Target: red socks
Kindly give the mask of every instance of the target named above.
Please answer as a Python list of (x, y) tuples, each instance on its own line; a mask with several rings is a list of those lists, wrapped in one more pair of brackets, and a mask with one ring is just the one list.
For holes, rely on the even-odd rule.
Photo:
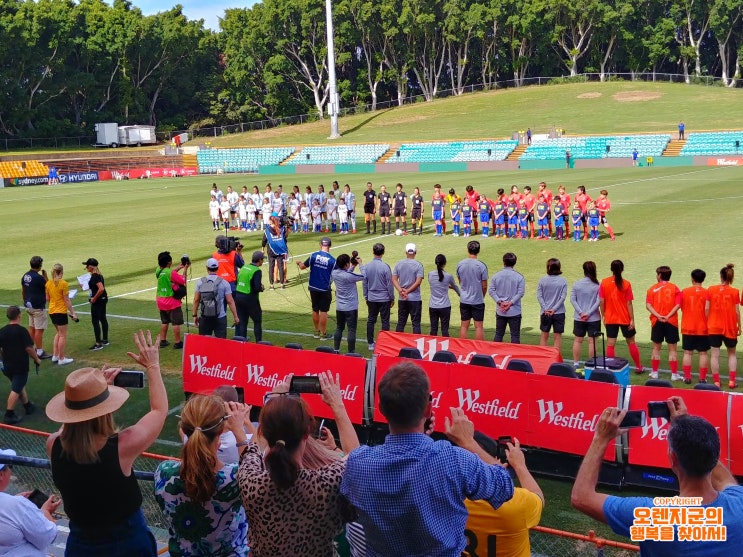
[(633, 344), (629, 345), (629, 352), (632, 359), (637, 369), (641, 370), (643, 366), (642, 365), (638, 345), (633, 343)]

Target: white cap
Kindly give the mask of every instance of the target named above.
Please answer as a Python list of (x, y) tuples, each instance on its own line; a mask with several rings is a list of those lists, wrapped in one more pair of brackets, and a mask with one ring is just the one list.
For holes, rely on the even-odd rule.
[(209, 258), (206, 263), (206, 266), (208, 270), (216, 270), (219, 268), (219, 264), (217, 260), (214, 258)]
[[(12, 449), (0, 449), (0, 455), (5, 456), (17, 456), (17, 452)], [(6, 468), (6, 464), (4, 464), (0, 463), (0, 471), (4, 470)]]
[(408, 253), (417, 253), (417, 248), (415, 243), (407, 243), (405, 247), (405, 252)]

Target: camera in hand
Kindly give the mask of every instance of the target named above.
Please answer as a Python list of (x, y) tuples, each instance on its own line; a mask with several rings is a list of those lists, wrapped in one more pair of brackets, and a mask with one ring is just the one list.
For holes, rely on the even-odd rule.
[(216, 246), (218, 250), (224, 253), (229, 253), (238, 249), (242, 249), (243, 246), (238, 237), (234, 236), (226, 237), (228, 236), (218, 236), (216, 242)]
[(184, 254), (181, 258), (181, 265), (186, 266), (191, 264), (190, 258), (189, 258), (188, 254)]
[(351, 256), (350, 262), (354, 267), (358, 265), (358, 259), (359, 254), (357, 250), (353, 250)]
[(648, 417), (653, 418), (664, 418), (670, 421), (670, 409), (665, 401), (658, 401), (654, 402), (648, 402)]
[(318, 376), (298, 376), (296, 375), (292, 377), (290, 384), (290, 392), (299, 393), (308, 393), (319, 394), (322, 392)]
[(120, 371), (114, 379), (114, 386), (125, 388), (144, 388), (144, 372), (140, 371)]
[(28, 497), (31, 502), (39, 508), (41, 508), (44, 504), (49, 498), (48, 495), (37, 489), (34, 489)]
[(500, 436), (497, 441), (497, 457), (503, 464), (507, 463), (507, 457), (508, 443), (513, 444), (513, 438), (510, 436)]

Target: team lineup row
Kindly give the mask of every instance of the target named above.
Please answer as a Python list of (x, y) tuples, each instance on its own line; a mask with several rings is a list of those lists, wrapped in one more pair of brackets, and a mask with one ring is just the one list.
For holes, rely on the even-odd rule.
[[(536, 196), (529, 185), (520, 190), (514, 184), (509, 195), (501, 188), (492, 200), (467, 185), (464, 199), (451, 187), (445, 196), (440, 184), (436, 184), (430, 201), (436, 236), (446, 235), (447, 219), (451, 224), (453, 236), (470, 237), (473, 233), (500, 238), (531, 238), (564, 240), (570, 238), (571, 226), (573, 241), (599, 241), (599, 225), (604, 226), (611, 239), (616, 239), (606, 217), (612, 207), (605, 189), (595, 201), (587, 194), (584, 186), (580, 186), (572, 199), (561, 184), (556, 195), (549, 190), (545, 182), (540, 182)], [(213, 229), (262, 231), (272, 216), (287, 217), (293, 232), (356, 233), (356, 197), (347, 183), (342, 190), (337, 181), (327, 194), (321, 184), (315, 194), (308, 185), (303, 195), (295, 185), (292, 192), (285, 193), (281, 184), (274, 190), (269, 183), (262, 194), (255, 185), (251, 194), (246, 185), (238, 195), (229, 185), (225, 194), (214, 184), (210, 193), (209, 211)], [(377, 214), (381, 223), (381, 234), (392, 234), (392, 216), (395, 222), (395, 232), (400, 235), (408, 235), (408, 214), (413, 234), (422, 235), (426, 203), (418, 187), (410, 197), (398, 182), (394, 192), (388, 192), (384, 184), (377, 193), (368, 181), (362, 196), (366, 234), (377, 233)]]

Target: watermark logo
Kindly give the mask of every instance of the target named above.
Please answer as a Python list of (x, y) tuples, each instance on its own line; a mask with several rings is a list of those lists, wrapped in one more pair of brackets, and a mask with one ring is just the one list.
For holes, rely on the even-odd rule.
[(726, 541), (727, 537), (726, 527), (723, 522), (723, 507), (702, 507), (702, 498), (696, 497), (657, 497), (653, 499), (653, 507), (638, 507), (633, 510), (633, 523), (630, 527), (630, 534), (631, 540), (636, 542), (649, 541), (669, 542), (674, 541), (719, 542)]

